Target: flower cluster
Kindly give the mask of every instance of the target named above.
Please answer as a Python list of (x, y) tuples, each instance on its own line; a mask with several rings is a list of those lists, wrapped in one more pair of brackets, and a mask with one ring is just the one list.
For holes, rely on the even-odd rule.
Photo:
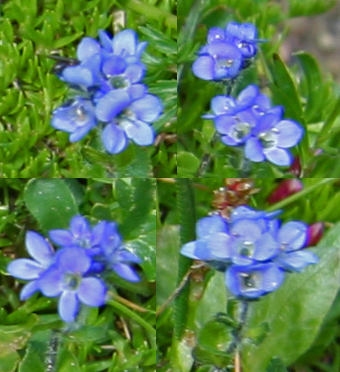
[(291, 120), (282, 119), (284, 109), (280, 106), (272, 107), (270, 100), (266, 95), (262, 94), (257, 86), (253, 85), (249, 85), (235, 98), (228, 96), (217, 96), (212, 99), (211, 106), (212, 114), (203, 115), (203, 118), (214, 120), (215, 128), (221, 135), (221, 141), (228, 146), (244, 146), (245, 157), (254, 162), (260, 162), (267, 160), (279, 166), (289, 166), (293, 160), (291, 153), (287, 149), (296, 145), (301, 140), (303, 133), (303, 128), (297, 123)]
[[(216, 130), (221, 136), (222, 142), (228, 146), (244, 146), (244, 156), (254, 162), (261, 162), (267, 160), (278, 166), (288, 166), (292, 164), (293, 159), (288, 149), (298, 144), (303, 135), (303, 128), (297, 123), (291, 120), (283, 119), (283, 110), (282, 106), (272, 107), (269, 98), (260, 92), (258, 86), (250, 85), (235, 98), (228, 96), (215, 96), (210, 103), (213, 114), (204, 115), (203, 118), (214, 120)], [(263, 41), (257, 38), (257, 30), (255, 26), (249, 23), (239, 24), (235, 22), (229, 22), (224, 29), (213, 27), (208, 31), (207, 44), (198, 51), (198, 57), (193, 64), (192, 68), (193, 74), (204, 80), (225, 81), (229, 80), (229, 88), (233, 85), (235, 79), (243, 69), (249, 66), (256, 55), (258, 42)]]
[(58, 311), (61, 318), (67, 322), (74, 321), (79, 309), (80, 302), (90, 306), (102, 306), (105, 302), (107, 288), (101, 274), (108, 270), (114, 270), (119, 276), (134, 283), (140, 280), (134, 269), (130, 265), (142, 262), (138, 257), (124, 248), (122, 241), (115, 222), (101, 221), (92, 228), (87, 220), (81, 216), (74, 216), (71, 221), (69, 230), (49, 230), (49, 237), (59, 248), (56, 252), (44, 237), (33, 231), (27, 231), (26, 236), (26, 247), (28, 252), (33, 259), (15, 259), (8, 266), (8, 273), (19, 279), (30, 280), (23, 288), (20, 295), (21, 300), (25, 300), (38, 290), (48, 297), (55, 297), (59, 296)]
[(59, 78), (69, 84), (77, 93), (72, 99), (54, 111), (51, 124), (55, 128), (70, 133), (69, 140), (73, 142), (80, 140), (93, 128), (97, 126), (101, 128), (101, 139), (107, 151), (112, 154), (121, 153), (127, 146), (130, 139), (137, 144), (143, 146), (151, 145), (154, 140), (154, 131), (151, 125), (160, 115), (162, 111), (162, 104), (159, 98), (147, 92), (147, 87), (142, 82), (146, 69), (144, 64), (139, 61), (146, 46), (146, 42), (139, 43), (135, 31), (127, 29), (110, 38), (108, 34), (101, 30), (99, 34), (100, 43), (91, 37), (84, 37), (77, 48), (77, 59), (75, 63), (62, 69), (58, 74)]
[(233, 210), (229, 219), (224, 218), (219, 215), (214, 215), (203, 218), (198, 221), (196, 226), (197, 240), (185, 244), (181, 250), (181, 254), (190, 258), (205, 261), (217, 269), (225, 272), (225, 278), (226, 284), (231, 293), (238, 297), (247, 298), (257, 298), (278, 288), (283, 283), (285, 271), (300, 271), (307, 265), (316, 263), (318, 259), (313, 253), (303, 250), (306, 245), (307, 235), (307, 225), (297, 221), (288, 222), (282, 225), (279, 220), (273, 218), (277, 213), (267, 214), (261, 211), (257, 211), (245, 206), (239, 206)]
[(213, 80), (217, 81), (236, 77), (242, 69), (248, 66), (250, 61), (257, 54), (257, 43), (262, 40), (257, 39), (257, 28), (252, 24), (247, 23), (243, 24), (239, 24), (235, 22), (231, 22), (223, 29), (214, 27), (209, 30), (207, 38), (207, 45), (203, 46), (198, 52), (198, 57), (192, 67), (193, 73), (198, 77), (205, 80)]

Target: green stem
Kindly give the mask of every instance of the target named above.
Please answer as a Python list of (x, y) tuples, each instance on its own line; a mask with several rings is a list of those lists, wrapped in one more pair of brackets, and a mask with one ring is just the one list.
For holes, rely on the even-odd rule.
[(146, 4), (136, 0), (128, 0), (123, 6), (143, 15), (148, 19), (163, 20), (166, 26), (171, 28), (177, 31), (177, 18), (175, 15), (171, 14), (164, 10), (148, 4)]
[(156, 339), (156, 330), (145, 320), (133, 311), (126, 307), (122, 304), (114, 300), (109, 299), (106, 303), (113, 307), (120, 312), (128, 317), (129, 317), (144, 328), (147, 332), (149, 340), (151, 346), (156, 349), (157, 348)]
[(273, 205), (266, 209), (267, 212), (271, 212), (276, 210), (281, 209), (301, 198), (312, 192), (315, 188), (316, 189), (321, 186), (331, 183), (339, 182), (340, 180), (339, 178), (326, 178), (313, 185), (305, 188), (299, 192), (290, 196), (283, 200)]

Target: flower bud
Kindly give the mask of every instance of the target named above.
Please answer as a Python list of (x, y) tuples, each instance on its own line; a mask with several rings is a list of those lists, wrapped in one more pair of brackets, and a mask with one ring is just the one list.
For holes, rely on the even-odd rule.
[(292, 164), (289, 170), (289, 174), (290, 173), (297, 177), (300, 177), (301, 173), (301, 166), (300, 157), (298, 156), (297, 155), (294, 159)]
[(285, 180), (281, 182), (268, 198), (267, 200), (269, 204), (274, 204), (288, 197), (293, 194), (297, 193), (303, 189), (303, 185), (301, 181), (297, 179), (285, 179)]
[(306, 247), (316, 245), (321, 239), (324, 233), (324, 227), (325, 227), (323, 222), (317, 222), (309, 226), (308, 227), (307, 232)]

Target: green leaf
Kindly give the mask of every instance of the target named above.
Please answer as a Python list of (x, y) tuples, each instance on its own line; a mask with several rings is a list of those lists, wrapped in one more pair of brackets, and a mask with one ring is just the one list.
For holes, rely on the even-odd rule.
[(31, 330), (38, 321), (38, 317), (35, 315), (31, 315), (28, 319), (26, 323), (18, 325), (8, 326), (0, 326), (0, 372), (10, 372), (15, 370), (20, 357), (16, 350), (22, 349), (26, 344), (31, 335)]
[(200, 160), (193, 154), (188, 152), (180, 152), (178, 155), (178, 173), (179, 177), (192, 177), (196, 172), (200, 164)]
[(285, 366), (280, 359), (275, 357), (275, 358), (272, 359), (266, 372), (287, 372), (287, 370), (285, 367)]
[(194, 349), (193, 354), (195, 359), (201, 363), (208, 363), (220, 368), (228, 366), (231, 364), (233, 357), (232, 355), (226, 353), (226, 351), (230, 345), (232, 341), (232, 329), (226, 326), (226, 325), (215, 320), (212, 320), (203, 327), (199, 333), (198, 338), (198, 346)]
[(0, 370), (3, 372), (11, 372), (15, 370), (18, 362), (19, 362), (20, 358), (19, 354), (14, 350), (5, 348), (5, 349), (0, 350)]
[(339, 290), (340, 284), (340, 224), (338, 223), (329, 232), (314, 251), (320, 258), (320, 262), (305, 269), (304, 273), (295, 273), (287, 274), (286, 281), (279, 290), (263, 298), (250, 309), (249, 327), (255, 327), (264, 322), (268, 323), (270, 331), (264, 341), (259, 346), (251, 345), (244, 345), (243, 353), (244, 363), (244, 372), (261, 372), (265, 370), (273, 356), (280, 357), (285, 365), (289, 365), (310, 347)]
[(324, 88), (322, 84), (322, 76), (320, 71), (319, 66), (315, 58), (309, 54), (305, 52), (300, 52), (295, 54), (299, 61), (301, 65), (307, 84), (307, 103), (305, 109), (306, 122), (308, 123), (317, 121), (321, 119), (322, 115), (322, 111), (325, 104), (324, 100), (325, 92)]
[(207, 322), (212, 320), (217, 313), (225, 313), (227, 308), (227, 293), (226, 289), (225, 284), (224, 274), (220, 272), (215, 272), (213, 276), (210, 279), (204, 291), (202, 299), (200, 300), (196, 310), (195, 321), (196, 324), (199, 328)]
[(43, 361), (36, 351), (32, 346), (30, 344), (26, 350), (25, 355), (20, 363), (19, 367), (18, 372), (45, 372), (45, 367)]
[(127, 183), (124, 179), (118, 179), (114, 185), (118, 203), (121, 209), (122, 221), (120, 227), (120, 231), (125, 241), (125, 246), (138, 256), (143, 259), (142, 266), (149, 281), (154, 281), (156, 276), (156, 209), (156, 197), (155, 193), (156, 191), (155, 180), (146, 178), (129, 178)]
[(276, 104), (280, 104), (284, 106), (285, 110), (285, 117), (293, 119), (301, 123), (303, 121), (302, 114), (302, 106), (300, 98), (295, 81), (294, 81), (293, 77), (288, 68), (278, 54), (273, 54), (273, 62), (268, 66), (270, 67), (273, 79), (273, 83), (269, 86), (273, 93), (273, 99)]
[(166, 225), (157, 232), (157, 260), (156, 273), (157, 281), (156, 292), (157, 304), (160, 305), (164, 303), (173, 292), (176, 287), (178, 264), (177, 259), (169, 260), (169, 257), (177, 257), (180, 247), (178, 226)]
[(33, 179), (27, 183), (24, 192), (24, 199), (28, 209), (37, 220), (42, 230), (46, 231), (52, 229), (63, 228), (67, 228), (72, 217), (78, 214), (78, 209), (76, 199), (69, 187), (64, 180), (58, 179)]

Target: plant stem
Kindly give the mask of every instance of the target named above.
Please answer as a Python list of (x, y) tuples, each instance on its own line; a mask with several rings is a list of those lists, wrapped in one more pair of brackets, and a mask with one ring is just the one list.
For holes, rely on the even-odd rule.
[(301, 198), (306, 196), (307, 195), (315, 189), (321, 186), (325, 185), (329, 183), (339, 182), (340, 180), (339, 178), (327, 178), (323, 179), (317, 183), (304, 189), (297, 193), (292, 195), (281, 201), (273, 205), (266, 209), (266, 212), (270, 212), (283, 208)]
[(116, 309), (125, 315), (129, 317), (144, 328), (146, 331), (148, 335), (149, 341), (151, 346), (156, 349), (157, 348), (156, 341), (156, 330), (145, 320), (133, 311), (117, 301), (111, 299), (107, 301), (107, 305), (108, 304)]
[(230, 354), (234, 353), (235, 357), (235, 365), (234, 363), (235, 368), (235, 372), (240, 372), (240, 360), (239, 349), (242, 339), (242, 333), (244, 325), (246, 321), (248, 309), (249, 302), (246, 300), (241, 299), (240, 304), (240, 312), (238, 326), (232, 333), (233, 338), (231, 343), (228, 349), (227, 348), (227, 353), (231, 353)]
[[(212, 159), (211, 155), (207, 153), (205, 153), (203, 157), (199, 167), (197, 171), (195, 176), (198, 177), (202, 177), (202, 175), (204, 175), (209, 167)], [(210, 146), (213, 147), (216, 145), (220, 137), (220, 135), (215, 131), (213, 138), (210, 143)]]

